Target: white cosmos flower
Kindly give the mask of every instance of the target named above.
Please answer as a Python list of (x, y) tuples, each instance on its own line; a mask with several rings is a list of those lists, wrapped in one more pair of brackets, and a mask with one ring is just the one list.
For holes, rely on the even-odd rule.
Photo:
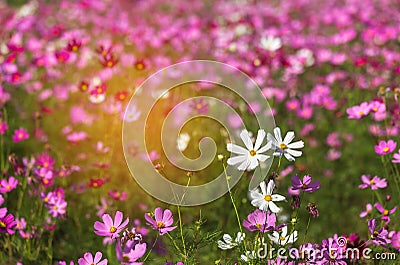
[(103, 102), (104, 101), (106, 97), (104, 93), (100, 94), (97, 94), (89, 95), (89, 101), (95, 104), (99, 104)]
[(141, 111), (135, 106), (137, 105), (131, 104), (130, 104), (123, 118), (127, 122), (133, 122), (139, 119), (140, 115), (141, 115)]
[(278, 37), (269, 36), (266, 38), (267, 37), (262, 37), (260, 41), (261, 42), (261, 46), (262, 48), (271, 52), (273, 52), (281, 48), (282, 47), (282, 43), (280, 38)]
[(249, 252), (251, 251), (246, 251), (246, 253), (241, 255), (241, 260), (242, 260), (247, 263), (250, 261), (248, 260), (253, 260), (257, 258), (257, 255), (255, 251), (253, 250), (254, 251)]
[(280, 156), (284, 155), (289, 161), (293, 161), (296, 159), (293, 157), (299, 157), (302, 155), (302, 151), (297, 150), (293, 150), (296, 149), (303, 148), (304, 146), (304, 142), (302, 140), (291, 143), (293, 140), (295, 136), (293, 131), (288, 131), (284, 139), (282, 141), (281, 131), (279, 127), (275, 127), (274, 132), (275, 138), (272, 134), (268, 133), (267, 138), (272, 144), (272, 149), (275, 151), (273, 155), (276, 156)]
[(247, 130), (243, 130), (240, 134), (240, 136), (246, 148), (240, 146), (232, 143), (227, 144), (227, 149), (228, 151), (238, 155), (239, 156), (232, 157), (227, 160), (227, 163), (232, 166), (235, 165), (240, 165), (236, 168), (243, 171), (247, 169), (248, 170), (253, 170), (259, 165), (259, 161), (263, 162), (271, 156), (262, 154), (271, 148), (271, 143), (268, 143), (262, 147), (261, 146), (265, 138), (266, 134), (264, 130), (258, 130), (258, 132), (255, 144), (253, 146), (253, 143), (249, 133)]
[(281, 231), (280, 233), (277, 231), (275, 231), (271, 234), (273, 235), (268, 235), (271, 240), (275, 243), (283, 246), (287, 244), (293, 244), (298, 238), (298, 232), (295, 230), (292, 234), (288, 235), (287, 236), (288, 230), (287, 226), (284, 226)]
[(268, 209), (272, 212), (277, 214), (280, 210), (280, 208), (273, 202), (281, 201), (285, 200), (285, 197), (281, 195), (277, 194), (272, 194), (275, 187), (274, 180), (269, 180), (267, 188), (264, 181), (260, 183), (260, 187), (261, 191), (257, 188), (251, 191), (250, 194), (251, 200), (252, 198), (251, 204), (256, 207), (263, 211), (267, 211)]
[(179, 151), (183, 151), (186, 150), (187, 147), (190, 140), (190, 135), (187, 133), (183, 133), (179, 135), (177, 141), (177, 147)]
[(236, 237), (234, 241), (231, 236), (228, 234), (224, 234), (223, 236), (223, 240), (218, 240), (218, 246), (219, 248), (224, 250), (231, 249), (235, 247), (243, 241), (245, 237), (245, 234), (240, 232), (238, 232)]

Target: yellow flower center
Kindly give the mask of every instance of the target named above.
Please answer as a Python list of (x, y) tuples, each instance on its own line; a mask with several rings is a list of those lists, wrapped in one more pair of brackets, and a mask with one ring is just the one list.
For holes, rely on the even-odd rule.
[(364, 112), (363, 111), (359, 111), (358, 114), (360, 115), (364, 115)]
[(280, 149), (284, 150), (287, 149), (287, 145), (283, 143), (280, 144)]
[(389, 211), (388, 210), (384, 210), (383, 215), (387, 216), (389, 213)]
[(112, 226), (109, 231), (112, 233), (114, 233), (118, 230), (113, 226)]
[(6, 226), (5, 222), (1, 221), (0, 222), (0, 228), (5, 228)]
[(251, 150), (250, 153), (251, 156), (255, 156), (256, 155), (256, 151), (255, 150)]
[(257, 222), (256, 226), (259, 230), (261, 228), (261, 224), (258, 224)]
[(271, 201), (272, 201), (272, 197), (270, 195), (266, 195), (264, 198), (264, 200), (268, 202)]
[(108, 61), (107, 64), (108, 67), (112, 67), (113, 66), (113, 62), (112, 61)]
[(7, 190), (11, 190), (11, 186), (9, 185), (7, 185), (6, 188)]
[(160, 228), (164, 228), (165, 226), (163, 222), (159, 221), (158, 223), (157, 221), (157, 227)]
[(280, 239), (279, 237), (280, 241), (284, 241), (285, 239), (285, 237), (281, 236), (280, 235)]
[(387, 148), (386, 146), (383, 150), (384, 152), (388, 152), (389, 150), (388, 146)]
[(376, 107), (374, 107), (373, 110), (375, 112), (377, 112), (378, 108)]
[(53, 206), (54, 211), (55, 210), (58, 210), (58, 207), (57, 206)]
[(374, 185), (375, 184), (374, 180), (370, 180), (370, 185)]

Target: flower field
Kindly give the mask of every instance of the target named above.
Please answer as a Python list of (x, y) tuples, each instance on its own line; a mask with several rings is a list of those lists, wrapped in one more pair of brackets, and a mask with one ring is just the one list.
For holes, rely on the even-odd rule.
[(0, 233), (0, 264), (115, 265), (273, 264), (280, 265), (309, 264), (399, 264), (400, 258), (400, 51), (400, 2), (396, 0), (337, 0), (259, 1), (255, 0), (217, 1), (98, 0), (10, 1), (0, 1)]

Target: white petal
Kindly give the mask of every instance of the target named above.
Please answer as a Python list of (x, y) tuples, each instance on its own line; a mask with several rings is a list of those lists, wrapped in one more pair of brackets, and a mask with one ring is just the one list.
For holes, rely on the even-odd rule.
[(300, 157), (302, 155), (302, 151), (295, 150), (289, 149), (285, 150), (291, 155), (295, 157)]
[(272, 143), (270, 140), (268, 143), (259, 149), (258, 148), (257, 153), (263, 153), (270, 149), (271, 149)]
[(261, 191), (263, 196), (267, 195), (266, 186), (265, 182), (263, 180), (260, 184)]
[(295, 159), (288, 153), (284, 153), (284, 157), (285, 156), (287, 160), (291, 161), (295, 161)]
[(283, 141), (284, 144), (287, 145), (294, 139), (295, 135), (293, 131), (289, 131), (289, 133), (288, 131)]
[(248, 131), (246, 130), (242, 130), (242, 133), (241, 131), (240, 136), (246, 147), (249, 151), (252, 150), (253, 150), (253, 144)]
[(243, 163), (238, 166), (238, 170), (242, 171), (246, 170), (250, 163), (250, 160), (247, 158)]
[(277, 213), (281, 210), (280, 209), (276, 204), (271, 201), (270, 201), (268, 205), (270, 210), (272, 211), (270, 212)]
[(228, 243), (228, 244), (232, 242), (232, 237), (228, 234), (224, 234), (223, 236), (223, 240), (227, 243)]
[(272, 134), (268, 133), (267, 136), (267, 141), (270, 142), (271, 142), (273, 148), (275, 148), (278, 144), (277, 140), (275, 138)]
[(266, 196), (265, 195), (260, 193), (256, 188), (254, 191), (253, 189), (250, 193), (251, 200), (252, 199), (262, 199)]
[(249, 154), (249, 150), (247, 150), (244, 148), (240, 146), (235, 144), (230, 143), (228, 144), (227, 145), (227, 150), (230, 152), (237, 154), (242, 154), (246, 155)]
[(274, 130), (275, 139), (276, 139), (278, 143), (281, 143), (282, 141), (281, 131), (279, 127), (276, 127)]
[(272, 196), (271, 194), (272, 201), (284, 201), (286, 198), (283, 196), (279, 194), (273, 194)]
[(259, 164), (258, 160), (257, 160), (256, 156), (249, 158), (250, 163), (247, 169), (248, 170), (252, 170), (256, 168)]
[(232, 165), (231, 166), (241, 163), (242, 163), (247, 160), (247, 156), (246, 156), (240, 155), (242, 156), (237, 156), (229, 158), (227, 161), (228, 165)]
[(257, 151), (260, 147), (262, 143), (263, 142), (266, 135), (266, 132), (264, 130), (260, 129), (261, 130), (258, 130), (257, 136), (254, 148), (255, 151)]
[(266, 195), (271, 195), (273, 191), (273, 190), (275, 187), (274, 181), (271, 179), (268, 183), (267, 189), (266, 193), (267, 191)]
[(293, 143), (289, 144), (287, 144), (287, 147), (290, 148), (298, 149), (299, 148), (303, 148), (304, 146), (304, 142), (300, 140), (301, 141), (297, 141)]
[(281, 235), (284, 237), (286, 237), (288, 231), (288, 227), (286, 226), (284, 226), (281, 230)]
[(256, 159), (262, 162), (266, 161), (270, 156), (261, 154), (257, 154), (255, 157)]

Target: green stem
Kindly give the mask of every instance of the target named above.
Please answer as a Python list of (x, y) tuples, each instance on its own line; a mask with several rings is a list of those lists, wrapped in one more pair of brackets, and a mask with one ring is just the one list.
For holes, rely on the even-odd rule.
[(151, 248), (148, 252), (143, 261), (143, 263), (145, 262), (151, 253), (153, 249), (154, 248), (156, 243), (158, 239), (159, 234), (157, 232), (156, 237), (156, 239), (155, 239), (153, 244)]
[(235, 213), (239, 228), (240, 232), (243, 233), (241, 225), (240, 219), (237, 208), (235, 204), (234, 200), (229, 183), (229, 181), (227, 173), (225, 164), (223, 164), (224, 171), (226, 182), (227, 182), (228, 190), (230, 197), (232, 203), (234, 208)]
[(177, 245), (175, 241), (172, 237), (168, 231), (167, 234), (174, 246), (179, 253), (183, 256), (184, 256), (182, 253), (182, 252), (178, 246)]
[(310, 215), (308, 218), (308, 220), (307, 225), (304, 237), (303, 244), (306, 242), (306, 239), (310, 223), (311, 217)]

